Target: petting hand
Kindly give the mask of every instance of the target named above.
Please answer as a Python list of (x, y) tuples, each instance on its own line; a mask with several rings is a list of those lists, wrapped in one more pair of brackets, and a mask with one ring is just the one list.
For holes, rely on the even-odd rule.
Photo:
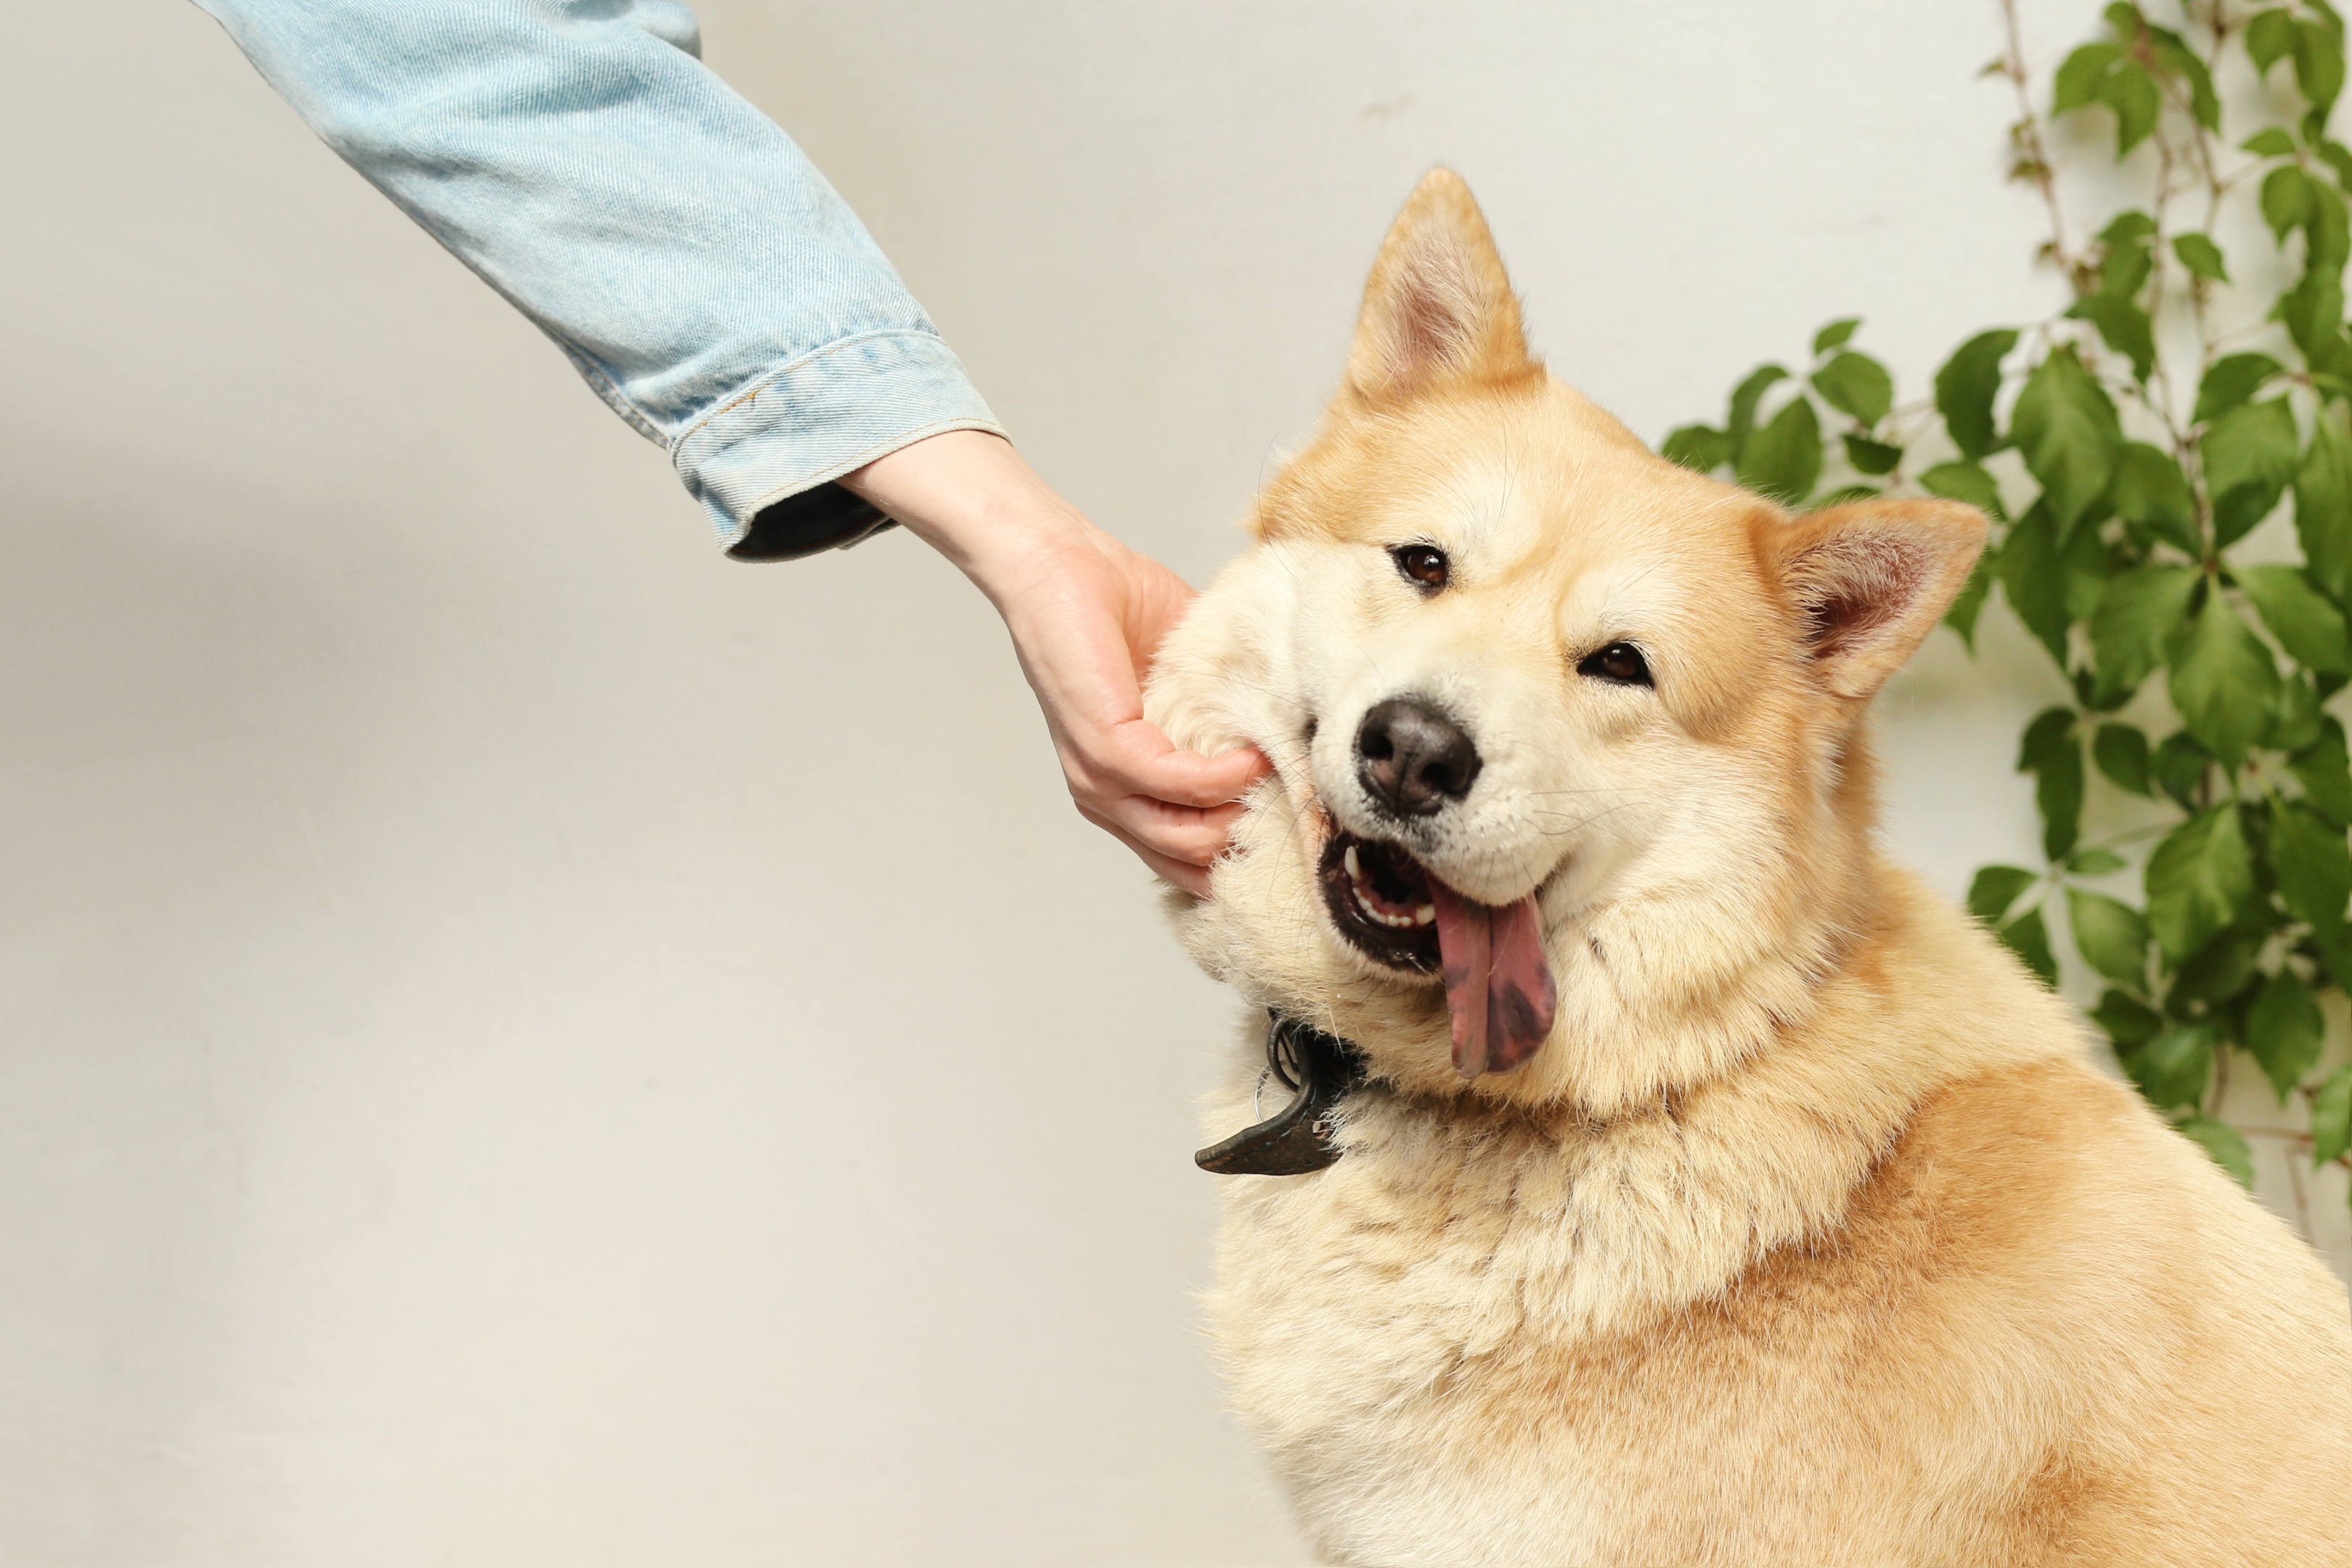
[(1100, 531), (1051, 490), (1002, 438), (982, 432), (957, 431), (919, 441), (845, 477), (842, 482), (941, 551), (987, 594), (1003, 616), (1047, 723), (1079, 813), (1130, 847), (1154, 872), (1199, 897), (1208, 893), (1207, 866), (1223, 848), (1244, 792), (1270, 769), (1262, 754), (1248, 746), (1213, 759), (1177, 749), (1141, 716), (1140, 681), (1162, 637), (1182, 615), (1193, 591), (1167, 569)]

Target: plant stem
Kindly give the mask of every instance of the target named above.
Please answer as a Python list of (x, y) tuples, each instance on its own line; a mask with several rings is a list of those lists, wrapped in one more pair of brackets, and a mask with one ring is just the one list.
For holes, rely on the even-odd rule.
[(2004, 71), (2012, 84), (2021, 117), (2011, 132), (2024, 155), (2021, 169), (2040, 190), (2047, 208), (2053, 234), (2049, 252), (2078, 297), (2088, 291), (2080, 260), (2066, 246), (2065, 228), (2056, 188), (2054, 171), (2048, 157), (2038, 120), (2031, 101), (2020, 27), (2017, 0), (2001, 0), (2008, 47)]

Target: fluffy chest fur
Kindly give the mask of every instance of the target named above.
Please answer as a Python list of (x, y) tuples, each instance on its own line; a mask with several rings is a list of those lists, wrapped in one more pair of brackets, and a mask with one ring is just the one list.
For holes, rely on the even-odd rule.
[[(2352, 1518), (2327, 1476), (2352, 1463), (2351, 1360), (2335, 1285), (2276, 1221), (2258, 1214), (2119, 1087), (2063, 1056), (1936, 1089), (1810, 1228), (1795, 1219), (1812, 1195), (1748, 1188), (1756, 1163), (1657, 1116), (1561, 1135), (1370, 1099), (1351, 1126), (1349, 1155), (1320, 1176), (1230, 1183), (1213, 1319), (1233, 1394), (1330, 1562), (1386, 1564), (1822, 1565), (2342, 1562), (2352, 1549)], [(2264, 1457), (2276, 1429), (2292, 1431), (2312, 1468), (2284, 1473)], [(2199, 1490), (2206, 1465), (2238, 1478), (2245, 1492)], [(2273, 1281), (2259, 1295), (2244, 1286), (2248, 1268)], [(2228, 1261), (2183, 1242), (2203, 1234)]]

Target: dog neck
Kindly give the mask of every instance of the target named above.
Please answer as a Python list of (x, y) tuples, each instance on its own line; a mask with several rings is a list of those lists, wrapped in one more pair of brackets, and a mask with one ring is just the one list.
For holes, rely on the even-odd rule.
[[(2023, 980), (1981, 932), (1902, 873), (1889, 870), (1878, 916), (1856, 936), (1832, 973), (1814, 979), (1766, 1039), (1736, 1051), (1725, 1069), (1600, 1108), (1571, 1096), (1545, 1105), (1462, 1091), (1430, 1094), (1399, 1084), (1375, 1062), (1372, 1087), (1341, 1107), (1338, 1138), (1346, 1156), (1320, 1177), (1332, 1201), (1370, 1216), (1424, 1215), (1439, 1234), (1479, 1237), (1493, 1258), (1486, 1275), (1500, 1312), (1540, 1300), (1562, 1333), (1612, 1332), (1720, 1294), (1773, 1248), (1818, 1241), (1838, 1228), (1854, 1192), (1895, 1144), (1921, 1101), (1944, 1086), (2006, 1064), (2046, 1057), (2073, 1036), (2060, 1003)], [(1987, 998), (1971, 1013), (1956, 1012), (1946, 998)]]
[(1366, 1064), (1360, 1047), (1271, 1007), (1265, 1040), (1266, 1067), (1259, 1083), (1274, 1078), (1295, 1096), (1283, 1110), (1195, 1153), (1196, 1163), (1203, 1170), (1218, 1174), (1305, 1175), (1335, 1164), (1343, 1151), (1336, 1137), (1339, 1113), (1347, 1098), (1365, 1087)]

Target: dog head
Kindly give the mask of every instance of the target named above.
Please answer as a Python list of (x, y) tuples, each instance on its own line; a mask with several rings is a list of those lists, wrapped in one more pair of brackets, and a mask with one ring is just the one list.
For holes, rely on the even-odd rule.
[(1862, 720), (1874, 691), (1919, 644), (1966, 580), (1985, 535), (1979, 514), (1940, 500), (1876, 500), (1801, 515), (1665, 461), (1529, 355), (1512, 289), (1479, 212), (1459, 178), (1441, 169), (1423, 180), (1391, 228), (1371, 272), (1342, 387), (1312, 444), (1266, 487), (1249, 522), (1255, 545), (1225, 570), (1159, 655), (1146, 710), (1179, 744), (1211, 752), (1247, 740), (1275, 761), (1203, 901), (1171, 896), (1180, 934), (1211, 973), (1358, 1042), (1382, 1075), (1408, 1089), (1608, 1109), (1721, 1072), (1792, 1018), (1867, 919), (1873, 807)]

